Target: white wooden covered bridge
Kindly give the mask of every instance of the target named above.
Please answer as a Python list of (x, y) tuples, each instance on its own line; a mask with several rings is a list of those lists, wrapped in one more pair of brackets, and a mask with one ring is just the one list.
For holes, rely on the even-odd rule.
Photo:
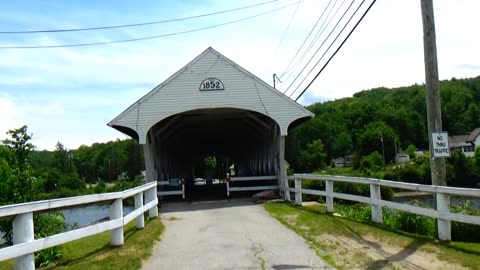
[(225, 175), (229, 165), (234, 164), (236, 176), (279, 176), (286, 175), (286, 170), (283, 162), (285, 153), (285, 139), (290, 129), (311, 118), (313, 114), (300, 105), (215, 50), (211, 46), (189, 63), (140, 99), (111, 121), (108, 125), (138, 140), (144, 147), (147, 181), (165, 181), (172, 178), (186, 179), (187, 183), (193, 183), (193, 179), (202, 176), (195, 168), (201, 158), (207, 155), (216, 155), (224, 163)]

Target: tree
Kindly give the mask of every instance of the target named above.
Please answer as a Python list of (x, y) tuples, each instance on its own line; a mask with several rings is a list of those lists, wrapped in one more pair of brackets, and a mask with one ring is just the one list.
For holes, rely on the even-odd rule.
[(409, 155), (410, 160), (411, 159), (414, 159), (416, 156), (415, 151), (416, 153), (416, 147), (414, 145), (410, 144), (407, 148), (406, 151)]
[(384, 149), (386, 163), (387, 162), (394, 159), (395, 153), (395, 142), (398, 141), (398, 136), (394, 130), (383, 121), (375, 121), (366, 125), (361, 134), (359, 140), (359, 151), (361, 156), (365, 156), (377, 150), (379, 153), (383, 153)]
[(29, 154), (33, 151), (34, 147), (30, 142), (32, 135), (27, 133), (27, 126), (25, 125), (17, 129), (10, 130), (6, 133), (10, 135), (11, 139), (6, 139), (2, 141), (6, 148), (7, 161), (12, 171), (10, 177), (11, 178), (10, 183), (13, 185), (12, 190), (13, 203), (32, 201), (34, 194), (34, 178), (31, 176), (30, 167), (27, 161)]
[(345, 156), (349, 154), (349, 152), (353, 150), (353, 142), (351, 137), (349, 133), (345, 131), (342, 131), (335, 139), (335, 148), (336, 154), (341, 156), (345, 159)]
[(60, 142), (57, 142), (54, 153), (53, 162), (53, 167), (57, 169), (64, 174), (71, 174), (77, 171), (76, 170), (74, 163), (72, 161), (73, 154)]
[(325, 167), (326, 163), (327, 155), (324, 151), (324, 145), (320, 139), (317, 139), (308, 144), (307, 145), (305, 150), (301, 152), (300, 160), (304, 168), (308, 171), (312, 171), (322, 169)]

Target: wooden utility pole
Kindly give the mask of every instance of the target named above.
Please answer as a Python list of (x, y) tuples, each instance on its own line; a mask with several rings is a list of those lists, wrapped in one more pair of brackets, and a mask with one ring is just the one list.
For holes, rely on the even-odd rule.
[(431, 176), (433, 185), (447, 186), (446, 178), (445, 159), (442, 157), (434, 157), (433, 152), (433, 148), (432, 133), (442, 131), (442, 124), (441, 107), (439, 81), (436, 44), (435, 28), (433, 6), (433, 0), (421, 0), (421, 6), (423, 27), (425, 74), (426, 78), (426, 96), (427, 116), (428, 130), (429, 146), (431, 157), (430, 163), (431, 167)]

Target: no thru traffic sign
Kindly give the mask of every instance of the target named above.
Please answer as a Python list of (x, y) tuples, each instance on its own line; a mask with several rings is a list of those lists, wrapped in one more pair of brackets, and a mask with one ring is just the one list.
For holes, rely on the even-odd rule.
[(448, 141), (448, 133), (446, 132), (434, 132), (433, 131), (432, 136), (433, 157), (450, 157), (450, 151)]

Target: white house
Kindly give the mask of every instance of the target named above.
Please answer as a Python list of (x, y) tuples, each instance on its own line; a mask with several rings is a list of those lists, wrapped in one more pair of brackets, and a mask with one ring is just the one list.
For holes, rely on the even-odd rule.
[(462, 152), (468, 157), (473, 157), (476, 148), (480, 147), (480, 128), (476, 128), (468, 135), (463, 135), (449, 136), (449, 145), (450, 149), (452, 152), (456, 150), (458, 150)]

